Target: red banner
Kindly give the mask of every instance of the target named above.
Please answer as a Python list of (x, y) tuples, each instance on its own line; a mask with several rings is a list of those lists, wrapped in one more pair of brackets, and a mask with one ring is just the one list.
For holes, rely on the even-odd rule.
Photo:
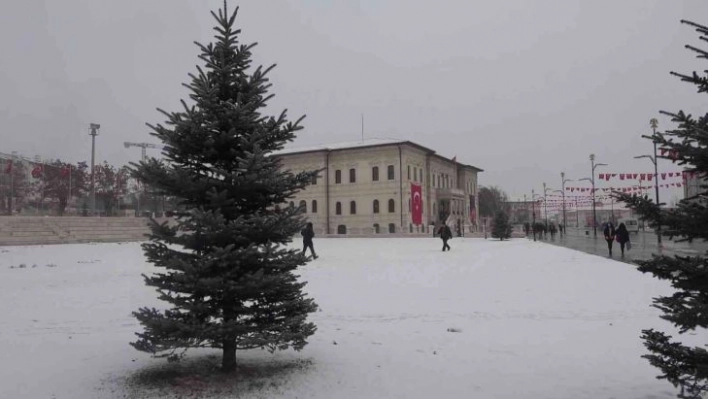
[(411, 183), (411, 201), (412, 223), (416, 225), (422, 224), (423, 214), (423, 207), (421, 186), (417, 185)]
[(43, 169), (42, 165), (38, 165), (32, 170), (31, 174), (33, 178), (37, 179), (42, 177)]

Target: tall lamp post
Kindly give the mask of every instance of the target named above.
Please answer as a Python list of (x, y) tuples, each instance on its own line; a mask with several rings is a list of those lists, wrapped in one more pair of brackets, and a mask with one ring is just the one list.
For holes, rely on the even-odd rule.
[(548, 188), (545, 182), (543, 184), (544, 193), (543, 195), (544, 205), (545, 221), (546, 229), (548, 229), (548, 221), (547, 202), (546, 198), (547, 194), (547, 191), (551, 189), (549, 186)]
[(92, 136), (91, 166), (90, 198), (91, 204), (91, 215), (95, 216), (96, 209), (95, 188), (95, 175), (94, 171), (95, 161), (95, 139), (98, 134), (98, 129), (100, 129), (100, 124), (90, 123), (90, 131), (89, 135)]
[(595, 154), (590, 154), (591, 167), (592, 175), (591, 173), (592, 193), (592, 199), (593, 221), (593, 225), (594, 237), (597, 237), (597, 226), (595, 198), (595, 169), (599, 166), (607, 166), (607, 164), (599, 163), (595, 164)]
[(565, 173), (561, 171), (562, 189), (561, 187), (562, 193), (562, 197), (563, 205), (562, 203), (563, 221), (563, 230), (567, 229), (566, 228), (566, 213), (565, 192), (565, 185), (566, 184), (564, 183), (574, 181), (570, 179), (565, 179)]
[[(633, 157), (636, 159), (643, 158), (647, 158), (651, 160), (655, 167), (654, 180), (656, 202), (657, 206), (660, 206), (658, 176), (657, 148), (657, 142), (653, 139), (653, 147), (654, 155), (642, 155)], [(657, 241), (660, 247), (662, 243), (661, 230), (661, 225), (659, 219), (656, 230), (657, 236)], [(658, 126), (658, 120), (653, 117), (650, 121), (650, 125), (653, 129), (653, 133), (656, 134), (656, 130)]]
[(532, 228), (534, 241), (536, 241), (535, 221), (536, 221), (535, 206), (536, 199), (535, 199), (537, 195), (535, 193), (533, 189), (532, 190), (532, 194), (531, 198), (532, 204), (532, 213), (533, 217), (532, 222)]
[[(557, 192), (563, 194), (563, 202), (564, 200), (564, 195), (562, 191), (563, 190), (553, 190), (553, 192)], [(563, 235), (563, 230), (565, 226), (562, 226), (562, 228), (559, 228), (561, 236)], [(563, 213), (563, 224), (565, 224), (565, 216)], [(564, 203), (563, 205), (563, 212), (564, 210)], [(560, 226), (560, 223), (559, 224)]]

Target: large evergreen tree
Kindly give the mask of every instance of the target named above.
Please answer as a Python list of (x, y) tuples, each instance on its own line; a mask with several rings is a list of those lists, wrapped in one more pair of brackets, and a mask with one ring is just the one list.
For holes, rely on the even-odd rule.
[[(708, 324), (708, 259), (701, 256), (692, 257), (682, 256), (654, 256), (651, 260), (639, 261), (639, 270), (645, 273), (651, 273), (657, 278), (670, 281), (676, 291), (672, 296), (655, 298), (653, 306), (664, 312), (662, 318), (671, 322), (683, 333), (700, 329), (700, 335), (705, 341)], [(708, 391), (708, 351), (703, 347), (688, 346), (681, 342), (672, 341), (672, 337), (662, 332), (651, 329), (643, 331), (644, 344), (652, 354), (645, 355), (651, 364), (660, 369), (662, 374), (658, 378), (665, 379), (681, 389), (680, 398), (699, 398), (702, 392)], [(661, 227), (662, 234), (680, 240), (708, 240), (708, 210), (707, 206), (708, 186), (702, 186), (700, 195), (682, 200), (674, 210), (662, 209), (646, 197), (641, 197), (616, 194), (621, 200), (627, 203), (653, 227)], [(684, 167), (689, 172), (704, 176), (708, 173), (708, 114), (697, 119), (681, 111), (675, 112), (661, 112), (671, 117), (676, 125), (675, 129), (645, 137), (655, 142), (662, 148), (668, 150), (668, 157)], [(702, 76), (694, 72), (690, 75), (671, 72), (683, 81), (696, 85), (699, 93), (708, 93), (708, 72), (704, 71)], [(703, 41), (708, 40), (708, 28), (688, 21), (681, 21), (697, 29)], [(692, 46), (685, 46), (698, 54), (698, 58), (708, 59), (708, 52)]]
[(506, 212), (500, 210), (495, 214), (492, 230), (492, 238), (498, 238), (503, 241), (504, 239), (508, 239), (511, 237), (512, 227), (509, 222), (509, 218)]
[(240, 44), (234, 24), (238, 9), (229, 15), (226, 2), (218, 14), (212, 13), (216, 21), (215, 43), (199, 46), (204, 67), (198, 67), (187, 86), (193, 106), (182, 101), (183, 111), (171, 113), (161, 111), (167, 118), (166, 125), (151, 126), (153, 135), (165, 144), (165, 161), (150, 159), (133, 166), (135, 176), (156, 190), (179, 199), (180, 208), (174, 225), (153, 223), (150, 242), (142, 245), (148, 260), (165, 271), (145, 278), (146, 284), (157, 288), (160, 299), (170, 306), (163, 310), (142, 308), (134, 314), (144, 327), (133, 347), (160, 356), (176, 357), (176, 350), (197, 347), (221, 348), (223, 352), (222, 366), (226, 371), (236, 368), (236, 350), (256, 348), (277, 349), (302, 349), (316, 329), (306, 316), (318, 308), (303, 292), (304, 284), (293, 271), (308, 260), (297, 251), (284, 247), (305, 224), (300, 209), (286, 207), (280, 212), (275, 211), (276, 205), (284, 203), (311, 181), (317, 172), (302, 172), (295, 174), (283, 169), (278, 159), (272, 153), (294, 139), (300, 120), (288, 123), (285, 110), (277, 117), (265, 117), (261, 113), (270, 97), (267, 75), (272, 68), (251, 68), (251, 51), (255, 44)]

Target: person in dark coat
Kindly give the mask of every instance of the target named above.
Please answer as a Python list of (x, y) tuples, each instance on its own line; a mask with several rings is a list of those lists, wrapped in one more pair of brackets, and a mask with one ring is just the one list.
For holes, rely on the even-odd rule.
[(449, 226), (445, 224), (443, 224), (440, 228), (439, 230), (439, 234), (442, 240), (444, 245), (443, 246), (442, 251), (448, 250), (448, 252), (451, 248), (448, 244), (448, 240), (452, 238), (452, 232)]
[(303, 249), (302, 254), (305, 255), (307, 249), (309, 248), (313, 258), (317, 259), (318, 257), (315, 252), (313, 244), (313, 239), (315, 235), (313, 228), (313, 224), (311, 222), (307, 222), (306, 226), (301, 232), (303, 239)]
[(625, 246), (629, 243), (630, 240), (629, 233), (624, 223), (620, 223), (617, 230), (616, 231), (616, 238), (620, 245), (621, 251), (621, 255), (623, 258), (625, 250)]
[(615, 240), (616, 232), (614, 227), (612, 223), (608, 222), (605, 226), (604, 230), (603, 231), (605, 240), (606, 240), (608, 247), (609, 252), (609, 256), (612, 256), (612, 251), (613, 241)]

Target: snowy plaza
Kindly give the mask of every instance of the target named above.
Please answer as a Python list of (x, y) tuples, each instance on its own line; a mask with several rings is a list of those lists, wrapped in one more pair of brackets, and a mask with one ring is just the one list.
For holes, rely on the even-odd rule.
[[(652, 298), (672, 292), (668, 284), (636, 271), (633, 265), (525, 239), (505, 241), (465, 238), (451, 240), (452, 251), (442, 253), (440, 240), (431, 238), (315, 239), (315, 246), (320, 257), (298, 271), (307, 284), (305, 290), (321, 308), (309, 317), (319, 328), (302, 352), (287, 351), (272, 353), (260, 350), (237, 352), (239, 367), (252, 371), (216, 391), (200, 387), (198, 379), (175, 381), (168, 387), (141, 386), (136, 375), (169, 366), (165, 359), (155, 359), (128, 346), (141, 327), (131, 313), (143, 306), (162, 306), (153, 290), (144, 285), (141, 274), (156, 271), (145, 260), (139, 243), (4, 247), (0, 256), (0, 398), (143, 398), (176, 397), (191, 392), (183, 397), (259, 398), (672, 398), (677, 394), (668, 383), (654, 379), (658, 372), (639, 356), (647, 353), (639, 337), (642, 329), (655, 327), (671, 333), (673, 329), (651, 305)], [(220, 354), (215, 350), (188, 350), (185, 363)], [(258, 371), (282, 366), (283, 371), (270, 374)]]

